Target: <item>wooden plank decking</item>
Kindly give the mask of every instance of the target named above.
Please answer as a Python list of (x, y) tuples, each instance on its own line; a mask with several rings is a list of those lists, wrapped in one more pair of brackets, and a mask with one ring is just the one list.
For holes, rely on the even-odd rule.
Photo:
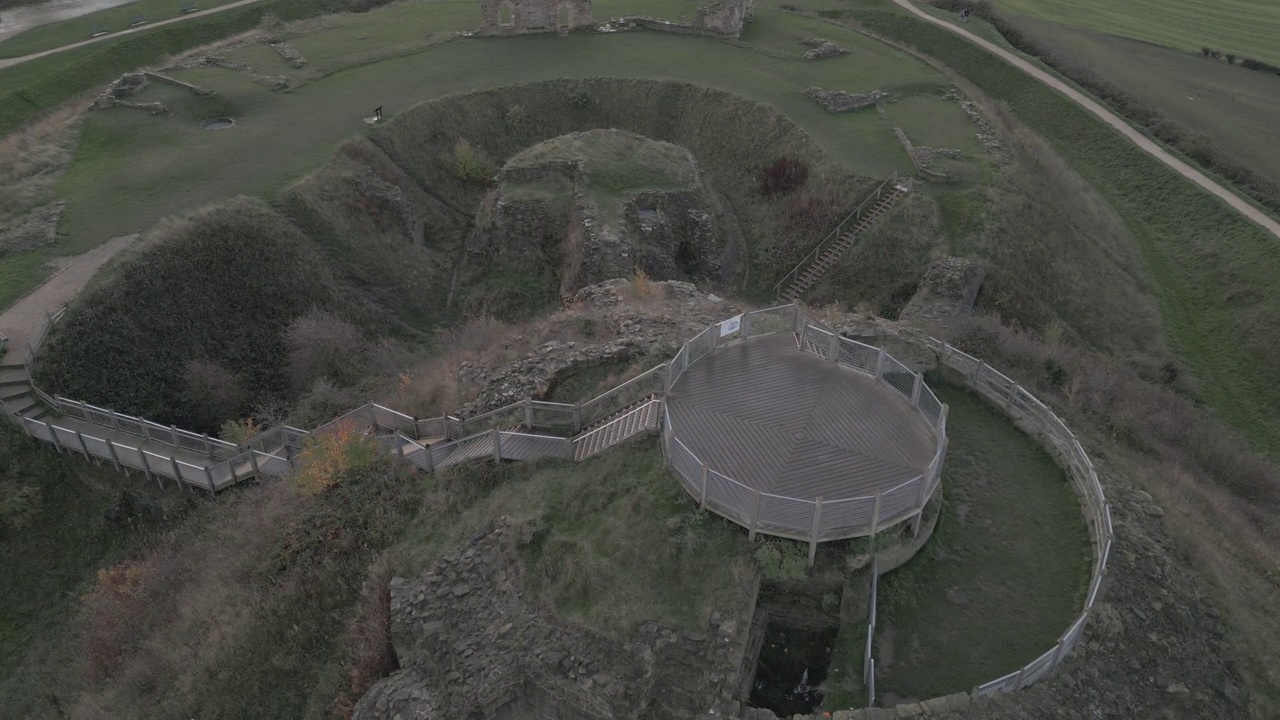
[(897, 486), (925, 472), (937, 449), (931, 429), (903, 397), (868, 376), (799, 350), (791, 333), (780, 333), (725, 347), (689, 367), (668, 394), (668, 408), (675, 435), (709, 468), (766, 493), (810, 500), (820, 497), (827, 501), (868, 495)]

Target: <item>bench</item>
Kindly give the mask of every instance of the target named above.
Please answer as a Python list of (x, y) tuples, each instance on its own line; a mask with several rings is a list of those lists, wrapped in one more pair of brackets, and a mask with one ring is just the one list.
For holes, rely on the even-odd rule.
[(183, 2), (180, 6), (180, 13), (184, 14), (196, 11), (197, 9), (197, 3), (192, 0), (188, 0), (187, 2)]
[(142, 14), (135, 14), (130, 17), (129, 23), (130, 27), (134, 27), (148, 22), (146, 16)]
[(95, 37), (106, 34), (108, 31), (104, 24), (94, 24), (90, 26), (89, 33), (89, 37)]

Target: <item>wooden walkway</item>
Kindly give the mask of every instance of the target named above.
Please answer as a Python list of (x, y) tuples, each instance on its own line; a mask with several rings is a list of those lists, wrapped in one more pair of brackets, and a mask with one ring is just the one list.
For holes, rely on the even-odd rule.
[(709, 468), (765, 493), (806, 500), (821, 498), (827, 501), (872, 495), (922, 475), (934, 457), (937, 444), (927, 424), (902, 396), (867, 375), (799, 350), (791, 333), (779, 333), (723, 348), (687, 368), (671, 390), (667, 402), (674, 434)]

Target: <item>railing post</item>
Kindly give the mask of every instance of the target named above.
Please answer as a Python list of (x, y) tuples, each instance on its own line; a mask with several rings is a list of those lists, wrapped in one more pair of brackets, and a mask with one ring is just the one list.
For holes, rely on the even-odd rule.
[(175, 480), (178, 484), (180, 489), (187, 489), (184, 487), (185, 483), (183, 481), (181, 471), (175, 456), (170, 455), (170, 460), (172, 468), (175, 474)]
[(882, 378), (883, 369), (886, 353), (883, 348), (878, 348), (878, 352), (875, 370), (875, 375), (878, 380)]
[(90, 455), (87, 449), (87, 446), (84, 440), (83, 436), (81, 432), (77, 430), (75, 434), (83, 454), (88, 461)]
[(144, 440), (151, 440), (148, 428), (148, 424), (146, 420), (142, 418), (137, 418), (139, 425), (141, 429)]
[(749, 338), (752, 314), (751, 312), (744, 312), (743, 315), (740, 328), (740, 339), (745, 340)]
[[(564, 438), (564, 458), (571, 461), (575, 461), (574, 443), (572, 438)], [(664, 469), (666, 464), (665, 452), (664, 451)], [(663, 446), (665, 451), (665, 444)]]
[(534, 428), (533, 421), (532, 397), (526, 397), (524, 410), (525, 412), (525, 427), (531, 430)]
[(754, 541), (756, 534), (756, 532), (762, 499), (762, 495), (761, 491), (758, 487), (755, 491), (755, 505), (749, 532), (749, 540)]
[(920, 398), (923, 381), (923, 374), (917, 371), (915, 374), (911, 400), (912, 407), (918, 407), (919, 398)]
[(575, 434), (580, 433), (582, 429), (582, 425), (581, 404), (576, 404), (573, 413), (573, 426)]
[(158, 475), (153, 475), (147, 459), (145, 450), (139, 446), (136, 450), (142, 463), (145, 475), (149, 479), (155, 479), (159, 488), (163, 491), (163, 485)]
[(216, 493), (215, 484), (212, 476), (211, 469), (207, 466), (205, 466), (204, 470), (209, 491), (211, 495), (216, 497)]
[(701, 488), (699, 504), (699, 510), (705, 510), (707, 498), (707, 493), (709, 469), (709, 465), (705, 461), (702, 465), (701, 480)]
[(822, 498), (818, 497), (815, 501), (814, 506), (814, 512), (811, 530), (809, 553), (808, 562), (809, 567), (813, 567), (815, 561), (818, 542), (822, 504)]
[(404, 443), (405, 439), (401, 433), (398, 432), (395, 434), (397, 457), (402, 464), (405, 458), (404, 451)]
[(207, 433), (202, 433), (202, 436), (205, 447), (205, 452), (207, 456), (213, 457), (212, 448), (210, 439)]
[[(107, 437), (106, 441), (109, 455), (113, 463), (114, 467), (117, 471), (121, 471), (121, 466), (113, 444), (111, 439)], [(127, 469), (126, 474), (127, 476)]]
[(77, 401), (85, 421), (89, 422), (87, 405), (82, 401)]
[(874, 538), (878, 531), (879, 517), (882, 499), (882, 493), (878, 491), (875, 495), (870, 532), (872, 546), (874, 546)]
[(179, 438), (179, 433), (175, 425), (171, 424), (169, 427), (171, 435), (172, 446), (176, 448), (180, 448), (181, 444)]
[(498, 428), (495, 426), (492, 430), (492, 439), (494, 451), (494, 458), (495, 462), (500, 462), (502, 459), (500, 445), (500, 434)]
[[(231, 477), (233, 486), (239, 484), (239, 479), (237, 471), (236, 472), (235, 456), (226, 460)], [(250, 454), (252, 453), (252, 449), (249, 450)]]
[(256, 451), (251, 448), (249, 452), (250, 463), (254, 476), (261, 479), (261, 473), (256, 458)]
[(831, 345), (829, 351), (829, 358), (833, 363), (837, 362), (838, 358), (840, 341), (841, 337), (838, 331), (833, 331)]

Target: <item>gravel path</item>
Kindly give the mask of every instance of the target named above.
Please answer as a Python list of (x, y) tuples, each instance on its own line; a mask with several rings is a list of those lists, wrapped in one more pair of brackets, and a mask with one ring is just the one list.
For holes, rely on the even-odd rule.
[(1280, 239), (1280, 223), (1192, 166), (1171, 154), (1158, 144), (1131, 126), (1122, 118), (1056, 77), (997, 45), (955, 25), (926, 13), (907, 0), (894, 0), (895, 3), (927, 22), (945, 29), (979, 46), (1036, 79), (1061, 93), (1111, 126), (1144, 151), (1207, 191), (1218, 197), (1247, 218), (1261, 226)]
[(60, 269), (55, 275), (33, 291), (0, 313), (0, 331), (10, 339), (10, 348), (18, 352), (44, 321), (45, 313), (50, 312), (74, 298), (105, 263), (121, 251), (133, 245), (138, 237), (136, 233), (115, 238), (100, 246), (80, 255), (58, 258), (53, 261)]

